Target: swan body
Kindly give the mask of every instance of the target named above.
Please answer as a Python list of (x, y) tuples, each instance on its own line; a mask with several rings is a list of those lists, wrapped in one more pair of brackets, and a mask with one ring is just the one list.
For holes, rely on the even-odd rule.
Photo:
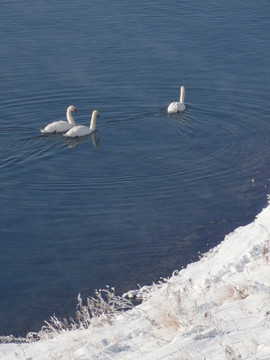
[(76, 125), (76, 124), (73, 118), (72, 113), (73, 112), (77, 113), (77, 109), (72, 105), (68, 107), (66, 113), (67, 121), (62, 120), (58, 121), (55, 121), (47, 125), (44, 129), (40, 130), (42, 134), (61, 133), (66, 132), (74, 126)]
[(94, 110), (92, 113), (90, 124), (90, 127), (85, 126), (81, 125), (75, 126), (73, 127), (63, 135), (66, 137), (72, 137), (72, 138), (84, 136), (88, 135), (94, 132), (96, 128), (96, 118), (100, 116), (99, 115), (98, 110)]
[(184, 111), (186, 108), (186, 106), (184, 102), (185, 94), (185, 90), (184, 86), (181, 86), (180, 89), (180, 101), (178, 102), (173, 102), (169, 105), (167, 110), (169, 114), (170, 113), (178, 113)]

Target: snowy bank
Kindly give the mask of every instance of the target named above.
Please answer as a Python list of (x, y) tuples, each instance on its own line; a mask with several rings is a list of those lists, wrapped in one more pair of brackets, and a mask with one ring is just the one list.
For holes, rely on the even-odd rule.
[[(223, 359), (270, 359), (270, 205), (267, 206), (251, 224), (237, 229), (226, 237), (222, 243), (207, 253), (197, 262), (191, 264), (179, 272), (175, 272), (172, 277), (150, 287), (139, 289), (138, 294), (143, 300), (141, 304), (126, 311), (121, 310), (121, 303), (124, 307), (130, 305), (127, 300), (117, 297), (112, 293), (107, 306), (102, 299), (89, 301), (88, 306), (80, 304), (81, 326), (73, 327), (73, 330), (66, 330), (63, 322), (53, 319), (50, 326), (35, 335), (42, 340), (32, 342), (0, 344), (0, 358), (4, 360), (27, 360), (64, 359), (84, 360), (95, 359), (139, 360)], [(94, 308), (98, 310), (94, 313)]]

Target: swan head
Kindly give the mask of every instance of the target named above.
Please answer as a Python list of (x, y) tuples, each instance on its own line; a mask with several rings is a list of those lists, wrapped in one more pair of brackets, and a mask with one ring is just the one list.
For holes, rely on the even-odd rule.
[(72, 112), (70, 111), (77, 113), (78, 113), (76, 107), (72, 105), (70, 105), (67, 110), (67, 111)]
[(94, 110), (92, 114), (92, 116), (99, 117), (100, 117), (98, 110)]

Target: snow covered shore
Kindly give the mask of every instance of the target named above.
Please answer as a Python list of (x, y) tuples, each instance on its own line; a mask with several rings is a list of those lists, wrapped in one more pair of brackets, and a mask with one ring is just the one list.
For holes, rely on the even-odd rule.
[[(207, 253), (197, 262), (191, 264), (179, 272), (175, 272), (172, 277), (152, 286), (140, 289), (137, 295), (143, 299), (143, 303), (126, 311), (118, 310), (122, 299), (112, 297), (109, 310), (97, 314), (96, 318), (90, 320), (87, 306), (82, 307), (89, 325), (68, 331), (55, 318), (50, 332), (42, 331), (38, 335), (41, 340), (35, 342), (0, 344), (0, 359), (5, 360), (70, 360), (110, 359), (125, 360), (137, 360), (230, 359), (270, 359), (270, 205), (267, 206), (251, 224), (237, 229), (225, 238), (222, 243)], [(89, 306), (94, 306), (93, 301)], [(122, 303), (126, 305), (124, 298)]]

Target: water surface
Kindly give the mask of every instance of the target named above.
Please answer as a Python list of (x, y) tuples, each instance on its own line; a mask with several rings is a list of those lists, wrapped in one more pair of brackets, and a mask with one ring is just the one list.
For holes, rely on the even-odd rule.
[[(219, 243), (230, 231), (251, 221), (266, 203), (266, 196), (269, 191), (269, 100), (270, 80), (268, 60), (270, 55), (269, 6), (267, 2), (238, 1), (215, 4), (211, 2), (138, 1), (134, 3), (101, 1), (57, 1), (52, 4), (39, 0), (27, 2), (11, 1), (1, 6), (0, 21), (2, 40), (0, 53), (1, 81), (0, 203), (1, 207), (0, 228), (0, 333), (20, 335), (39, 329), (52, 314), (68, 317), (74, 314), (77, 294), (81, 293), (84, 297), (107, 285), (115, 286), (118, 293), (159, 279), (197, 259), (198, 254)], [(89, 124), (91, 110), (98, 109), (101, 115), (95, 135), (79, 140), (67, 140), (60, 135), (42, 136), (39, 130), (52, 121), (65, 117), (66, 107), (71, 104), (75, 105), (79, 113), (74, 117), (78, 124)], [(185, 85), (187, 109), (181, 115), (167, 116), (166, 107), (172, 101), (179, 100), (179, 85)]]

